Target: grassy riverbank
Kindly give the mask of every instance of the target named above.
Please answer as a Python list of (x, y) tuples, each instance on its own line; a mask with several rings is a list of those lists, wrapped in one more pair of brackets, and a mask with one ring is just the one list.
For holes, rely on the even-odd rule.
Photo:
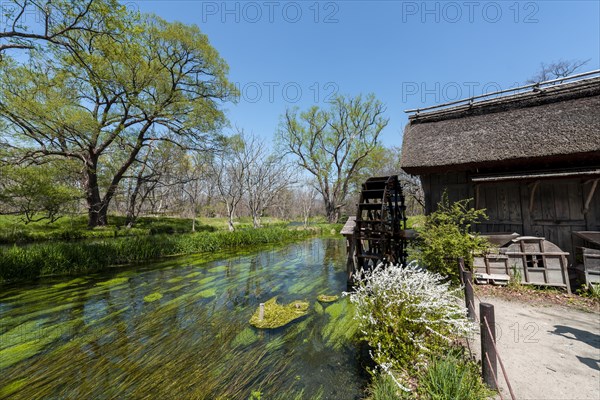
[(289, 229), (279, 227), (239, 230), (234, 232), (222, 231), (172, 235), (165, 234), (145, 235), (130, 237), (121, 237), (89, 241), (36, 243), (22, 247), (16, 246), (0, 248), (0, 282), (9, 282), (32, 279), (52, 275), (81, 274), (101, 270), (110, 266), (156, 259), (167, 256), (209, 252), (268, 244), (279, 244), (302, 239), (317, 234), (330, 234), (332, 229), (324, 226), (306, 230)]
[[(132, 228), (126, 228), (125, 216), (110, 216), (108, 226), (89, 229), (87, 225), (87, 219), (86, 215), (66, 216), (50, 224), (44, 221), (25, 224), (18, 216), (1, 215), (0, 220), (0, 244), (30, 243), (45, 241), (93, 239), (99, 239), (121, 237), (144, 236), (159, 234), (177, 234), (192, 233), (192, 219), (169, 217), (140, 217)], [(227, 229), (227, 218), (197, 218), (194, 227), (196, 232), (211, 232)], [(287, 226), (289, 222), (274, 218), (263, 218), (264, 227), (282, 227)], [(241, 218), (235, 221), (236, 229), (252, 228), (252, 218)]]

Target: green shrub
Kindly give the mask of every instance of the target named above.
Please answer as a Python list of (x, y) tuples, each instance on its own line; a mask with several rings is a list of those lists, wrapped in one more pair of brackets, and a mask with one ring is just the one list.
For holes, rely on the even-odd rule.
[(486, 251), (489, 247), (487, 240), (475, 233), (471, 233), (471, 225), (487, 218), (484, 210), (477, 210), (468, 207), (471, 199), (461, 200), (451, 204), (448, 199), (447, 193), (444, 193), (436, 211), (427, 216), (425, 224), (419, 233), (419, 252), (417, 256), (421, 264), (426, 266), (429, 270), (450, 278), (455, 283), (459, 282), (457, 261), (459, 257), (463, 257), (468, 268), (472, 268), (474, 255), (476, 253)]
[(419, 391), (424, 399), (433, 400), (480, 400), (487, 399), (492, 393), (484, 384), (480, 377), (480, 369), (478, 364), (465, 359), (461, 349), (455, 349), (444, 356), (431, 361), (426, 371), (419, 376)]
[(373, 349), (372, 354), (373, 360), (386, 371), (394, 370), (406, 372), (417, 371), (419, 367), (425, 364), (428, 358), (445, 350), (456, 337), (468, 334), (473, 328), (473, 324), (468, 321), (465, 310), (449, 287), (449, 282), (442, 283), (443, 277), (420, 268), (413, 263), (405, 267), (391, 265), (384, 268), (380, 265), (373, 270), (365, 272), (364, 277), (358, 281), (354, 293), (350, 293), (350, 299), (356, 306), (356, 317), (359, 323), (359, 330)]

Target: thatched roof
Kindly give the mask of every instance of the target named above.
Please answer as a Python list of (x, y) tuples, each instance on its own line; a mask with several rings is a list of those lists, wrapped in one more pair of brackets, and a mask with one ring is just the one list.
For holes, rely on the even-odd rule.
[(570, 83), (546, 87), (541, 91), (537, 90), (436, 111), (412, 115), (405, 129), (402, 150), (402, 168), (409, 173), (418, 174), (441, 171), (470, 169), (475, 168), (492, 169), (496, 167), (515, 167), (539, 165), (564, 165), (572, 161), (600, 163), (600, 78), (592, 78)]

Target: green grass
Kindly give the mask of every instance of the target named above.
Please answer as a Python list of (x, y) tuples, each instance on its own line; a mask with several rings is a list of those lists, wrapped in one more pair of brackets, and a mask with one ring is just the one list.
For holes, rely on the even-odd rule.
[(368, 395), (367, 400), (401, 400), (414, 398), (412, 393), (407, 393), (401, 390), (389, 375), (385, 373), (376, 373), (373, 377), (371, 382), (367, 390)]
[[(109, 225), (92, 229), (87, 228), (87, 216), (66, 216), (53, 223), (48, 223), (44, 221), (26, 224), (17, 216), (1, 215), (0, 220), (0, 243), (7, 244), (62, 240), (67, 241), (85, 239), (96, 239), (120, 237), (143, 236), (159, 234), (191, 233), (192, 223), (190, 219), (163, 217), (140, 217), (132, 228), (125, 228), (125, 216), (109, 216)], [(196, 221), (196, 231), (214, 231), (218, 229), (218, 224), (206, 224)]]
[(104, 269), (110, 266), (151, 260), (166, 256), (211, 252), (244, 247), (284, 243), (306, 238), (320, 232), (313, 230), (294, 230), (282, 228), (264, 228), (258, 229), (239, 230), (234, 232), (222, 231), (175, 235), (158, 234), (125, 238), (116, 238), (88, 241), (37, 243), (22, 247), (16, 246), (0, 248), (0, 282), (6, 282), (32, 279), (44, 276), (87, 273)]
[[(109, 215), (109, 225), (92, 229), (87, 227), (87, 219), (86, 215), (66, 216), (53, 223), (43, 221), (26, 224), (18, 216), (0, 215), (0, 244), (29, 243), (43, 241), (94, 239), (153, 235), (158, 234), (177, 234), (192, 233), (192, 219), (169, 217), (142, 217), (138, 218), (133, 228), (125, 228), (125, 216)], [(196, 218), (195, 232), (213, 232), (219, 230), (228, 230), (227, 218)], [(288, 222), (273, 218), (263, 218), (263, 227), (286, 227)], [(234, 224), (237, 229), (252, 228), (252, 219), (247, 217), (237, 219)]]
[(480, 369), (478, 365), (471, 361), (465, 359), (461, 349), (454, 349), (444, 356), (432, 360), (428, 368), (419, 379), (419, 391), (424, 399), (433, 400), (481, 400), (488, 399), (493, 393), (485, 386), (480, 377)]

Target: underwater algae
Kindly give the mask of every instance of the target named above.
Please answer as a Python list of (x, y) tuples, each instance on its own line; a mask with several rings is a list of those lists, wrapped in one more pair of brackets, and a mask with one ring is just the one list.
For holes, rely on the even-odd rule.
[(317, 299), (319, 302), (326, 303), (334, 302), (339, 299), (339, 295), (329, 295), (321, 294), (317, 296)]
[(161, 299), (163, 296), (161, 293), (155, 292), (144, 297), (144, 301), (147, 302), (153, 302)]
[(327, 324), (323, 327), (322, 332), (323, 337), (327, 345), (335, 349), (339, 349), (345, 344), (350, 342), (355, 338), (358, 328), (358, 324), (354, 317), (354, 306), (347, 298), (342, 301), (329, 305), (324, 311), (329, 317)]
[[(12, 345), (5, 347), (0, 350), (0, 369), (3, 369), (34, 356), (44, 349), (48, 345), (60, 338), (64, 334), (70, 333), (75, 325), (80, 321), (72, 320), (41, 328), (39, 326), (35, 327), (29, 324), (25, 327), (23, 327), (22, 334), (13, 339)], [(29, 332), (24, 330), (29, 328)], [(20, 329), (21, 326), (16, 329)]]
[(216, 288), (210, 288), (203, 290), (195, 294), (193, 297), (204, 298), (208, 298), (216, 296)]
[(254, 330), (254, 329), (250, 327), (246, 327), (236, 335), (231, 344), (233, 347), (242, 346), (247, 346), (252, 344), (258, 340), (258, 334)]
[[(10, 347), (19, 359), (0, 370), (0, 399), (129, 398), (248, 399), (253, 392), (263, 399), (306, 399), (333, 398), (359, 400), (364, 379), (356, 373), (354, 350), (333, 325), (344, 322), (347, 309), (336, 305), (345, 299), (333, 303), (305, 302), (304, 316), (278, 329), (258, 329), (248, 324), (261, 299), (280, 299), (282, 307), (294, 305), (297, 299), (316, 299), (318, 294), (338, 293), (345, 289), (344, 257), (331, 258), (340, 265), (326, 265), (321, 261), (327, 241), (312, 240), (305, 243), (241, 257), (237, 255), (208, 262), (190, 257), (169, 259), (169, 266), (141, 265), (116, 276), (113, 271), (86, 276), (84, 282), (52, 282), (58, 287), (34, 286), (9, 292), (12, 299), (0, 298), (0, 332), (14, 339), (17, 325), (21, 331), (36, 331), (36, 320), (43, 330), (70, 320), (74, 326), (47, 344), (39, 343), (34, 335), (21, 335), (23, 340), (11, 340)], [(158, 301), (146, 302), (156, 294), (164, 296)], [(294, 286), (303, 292), (299, 295), (290, 289)]]
[(214, 267), (207, 270), (210, 273), (224, 272), (228, 270), (229, 268), (229, 267), (225, 265), (221, 265), (221, 266)]
[(286, 305), (281, 305), (276, 302), (277, 297), (273, 297), (264, 303), (264, 319), (259, 319), (260, 307), (255, 311), (250, 320), (250, 324), (261, 329), (272, 329), (282, 327), (295, 320), (308, 314), (309, 303), (305, 301), (296, 301)]
[(97, 283), (96, 285), (101, 286), (116, 286), (127, 282), (130, 279), (127, 277), (119, 277), (111, 279), (110, 280)]
[(0, 397), (7, 397), (14, 393), (27, 384), (28, 380), (26, 379), (19, 379), (11, 382), (3, 386), (0, 386)]

